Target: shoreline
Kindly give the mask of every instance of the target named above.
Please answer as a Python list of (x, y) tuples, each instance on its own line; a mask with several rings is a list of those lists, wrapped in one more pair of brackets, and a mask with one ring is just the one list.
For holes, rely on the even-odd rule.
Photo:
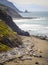
[(18, 20), (21, 19), (33, 19), (42, 20), (46, 20), (46, 18), (44, 17), (39, 17), (35, 16), (37, 17), (34, 16), (32, 17), (23, 17), (11, 18), (15, 20), (18, 19)]
[[(35, 20), (35, 22), (34, 22), (34, 19), (37, 19), (36, 17), (35, 18), (34, 17), (32, 18), (31, 23), (29, 23), (30, 22), (30, 19), (27, 20), (25, 20), (26, 23), (24, 23), (23, 19), (21, 18), (21, 20), (16, 18), (16, 19), (13, 20), (15, 24), (17, 23), (17, 24), (20, 28), (21, 29), (28, 32), (30, 35), (35, 36), (41, 38), (42, 39), (48, 40), (48, 33), (47, 32), (48, 32), (48, 26), (45, 24), (45, 25), (42, 25), (43, 24), (43, 21), (42, 24), (38, 24), (39, 21), (37, 20), (37, 22), (36, 22), (36, 20)], [(20, 20), (20, 22), (18, 20)], [(32, 24), (30, 25), (30, 24)], [(39, 27), (41, 27), (39, 28)], [(46, 32), (44, 33), (44, 32)], [(27, 19), (27, 18), (26, 18)], [(17, 21), (16, 20), (17, 20)], [(28, 21), (29, 20), (29, 21)], [(23, 21), (23, 22), (22, 21)], [(27, 22), (26, 21), (27, 21)], [(47, 23), (47, 22), (46, 23)], [(36, 23), (37, 23), (37, 24)], [(34, 30), (33, 30), (34, 29)]]
[(31, 35), (34, 37), (39, 38), (39, 39), (48, 41), (48, 37), (45, 35), (43, 36), (39, 35), (41, 36), (37, 35)]
[[(25, 63), (25, 65), (30, 65), (30, 64), (36, 65), (36, 62), (38, 62), (38, 64), (42, 65), (42, 64), (48, 65), (48, 62), (47, 61), (48, 61), (48, 54), (45, 53), (48, 53), (47, 50), (48, 50), (48, 41), (39, 39), (38, 37), (30, 36), (29, 38), (28, 36), (20, 36), (22, 39), (24, 45), (21, 47), (21, 46), (18, 48), (14, 48), (13, 51), (11, 51), (10, 52), (8, 51), (8, 53), (5, 53), (3, 55), (4, 56), (4, 60), (7, 60), (6, 62), (3, 63), (5, 65), (22, 65), (22, 64), (24, 65), (23, 63)], [(5, 56), (5, 54), (8, 54), (8, 56)], [(12, 54), (10, 55), (10, 53)], [(5, 59), (5, 57), (7, 58)], [(8, 58), (9, 60), (7, 60)], [(36, 60), (36, 59), (38, 59)], [(20, 52), (20, 53), (19, 52)], [(17, 53), (17, 54), (16, 54)], [(1, 56), (0, 56), (1, 57)], [(10, 58), (10, 59), (9, 58)], [(3, 59), (2, 59), (3, 60)], [(1, 61), (1, 60), (0, 61)], [(41, 61), (41, 62), (40, 62)]]

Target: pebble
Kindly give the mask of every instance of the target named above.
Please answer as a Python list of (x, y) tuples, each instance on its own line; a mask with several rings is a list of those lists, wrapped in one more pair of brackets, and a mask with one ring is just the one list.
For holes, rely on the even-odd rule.
[(35, 64), (39, 64), (39, 62), (35, 62)]
[[(22, 48), (21, 46), (19, 49), (18, 47), (14, 48), (13, 50), (10, 51), (4, 52), (0, 54), (0, 62), (6, 62), (6, 61), (9, 61), (12, 60), (13, 58), (19, 58), (23, 60), (27, 59), (27, 60), (30, 60), (33, 59), (31, 57), (30, 58), (29, 57), (28, 58), (22, 58), (23, 57), (23, 55), (29, 55), (29, 56), (32, 55), (32, 54), (37, 55), (33, 53), (34, 50), (31, 49), (31, 47), (34, 48), (32, 47), (33, 45), (31, 43), (29, 44), (27, 43), (27, 44), (24, 44), (24, 47)], [(30, 50), (32, 50), (30, 51)], [(29, 53), (30, 52), (30, 53)], [(1, 65), (1, 64), (0, 65)]]
[(42, 55), (41, 55), (38, 57), (42, 58)]

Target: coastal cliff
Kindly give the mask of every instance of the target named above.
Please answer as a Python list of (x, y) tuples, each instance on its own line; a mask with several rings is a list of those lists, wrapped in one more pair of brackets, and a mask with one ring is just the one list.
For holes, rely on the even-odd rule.
[(7, 14), (13, 18), (22, 18), (22, 16), (16, 11), (10, 7), (3, 4), (0, 4), (0, 9), (4, 10), (8, 13)]
[[(8, 49), (16, 47), (16, 46), (19, 47), (19, 45), (22, 45), (22, 41), (19, 35), (25, 35), (28, 36), (29, 34), (28, 32), (25, 32), (21, 30), (12, 20), (11, 16), (8, 15), (5, 10), (0, 9), (0, 51), (4, 50), (3, 51), (7, 51)], [(19, 35), (18, 34), (19, 34)]]
[(22, 44), (22, 40), (21, 39), (18, 35), (17, 33), (16, 33), (7, 25), (6, 24), (3, 20), (0, 19), (0, 51), (4, 50), (4, 51), (10, 48), (16, 47), (17, 45), (17, 47)]
[(18, 27), (12, 20), (11, 16), (8, 15), (5, 10), (1, 10), (0, 8), (0, 19), (2, 19), (10, 28), (11, 26), (11, 29), (15, 32), (16, 32), (20, 35), (30, 36), (29, 35), (29, 33), (27, 32), (25, 32)]

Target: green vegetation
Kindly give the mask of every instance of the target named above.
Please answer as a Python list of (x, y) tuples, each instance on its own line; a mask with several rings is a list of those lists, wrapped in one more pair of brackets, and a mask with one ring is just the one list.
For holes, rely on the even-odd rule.
[(10, 50), (11, 48), (1, 43), (0, 44), (0, 52)]
[(2, 35), (6, 36), (8, 34), (9, 35), (10, 34), (14, 34), (14, 32), (4, 23), (1, 19), (0, 21), (0, 33), (1, 37)]
[(0, 4), (0, 52), (5, 51), (6, 51), (17, 46), (18, 48), (20, 44), (21, 45), (22, 45), (22, 41), (19, 35), (15, 32), (13, 30), (15, 27), (18, 31), (18, 28), (20, 30), (17, 25), (14, 24), (11, 17), (7, 14), (6, 7), (5, 6)]
[(4, 23), (5, 22), (0, 19), (0, 53), (2, 51), (6, 51), (10, 49), (11, 48), (18, 46), (22, 44), (22, 40), (21, 39), (18, 35), (17, 33), (13, 32), (11, 28), (7, 25)]

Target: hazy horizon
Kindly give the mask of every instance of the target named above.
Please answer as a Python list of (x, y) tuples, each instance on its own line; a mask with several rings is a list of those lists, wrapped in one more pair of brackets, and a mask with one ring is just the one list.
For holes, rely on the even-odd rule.
[(48, 0), (7, 0), (13, 3), (18, 9), (24, 11), (24, 10), (33, 11), (48, 11)]

